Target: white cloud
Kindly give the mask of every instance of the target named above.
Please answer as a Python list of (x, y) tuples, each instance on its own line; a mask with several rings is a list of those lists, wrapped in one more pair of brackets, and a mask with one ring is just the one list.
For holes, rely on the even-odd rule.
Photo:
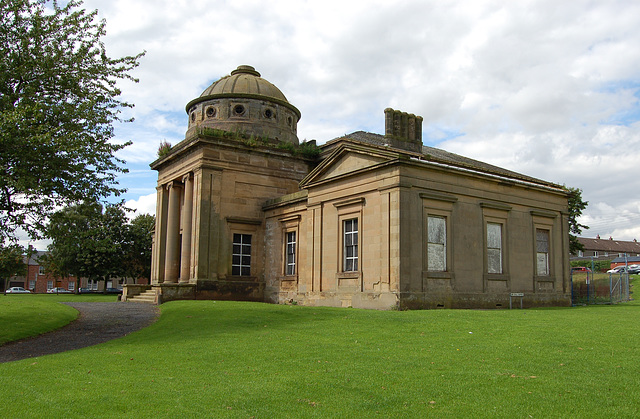
[(126, 207), (134, 210), (135, 211), (128, 214), (132, 218), (138, 215), (147, 214), (155, 215), (156, 201), (157, 197), (156, 193), (152, 193), (154, 194), (143, 195), (136, 199), (127, 200), (125, 203)]
[[(548, 180), (582, 188), (590, 204), (585, 216), (596, 224), (586, 234), (631, 239), (640, 223), (634, 192), (640, 189), (640, 181), (633, 175), (640, 138), (640, 3), (621, 0), (604, 2), (543, 0), (423, 1), (256, 1), (86, 0), (85, 7), (98, 9), (107, 22), (106, 46), (112, 57), (148, 51), (135, 73), (141, 83), (122, 85), (124, 97), (137, 105), (131, 112), (137, 121), (117, 128), (118, 139), (133, 141), (133, 145), (121, 153), (133, 170), (146, 171), (162, 139), (175, 143), (183, 138), (187, 123), (184, 106), (211, 83), (243, 63), (253, 65), (302, 112), (298, 137), (325, 141), (359, 129), (383, 133), (383, 109), (389, 106), (423, 116), (425, 140), (454, 152)], [(137, 202), (155, 193), (154, 171), (147, 177), (124, 176), (131, 198)], [(603, 212), (601, 204), (614, 209)]]

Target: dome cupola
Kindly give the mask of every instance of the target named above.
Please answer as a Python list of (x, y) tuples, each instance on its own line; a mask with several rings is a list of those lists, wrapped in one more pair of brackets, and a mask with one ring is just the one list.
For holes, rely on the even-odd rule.
[(297, 123), (301, 116), (300, 111), (294, 106), (290, 104), (282, 92), (274, 85), (261, 77), (260, 73), (251, 66), (241, 65), (230, 74), (216, 81), (204, 90), (200, 96), (187, 104), (186, 109), (189, 119), (187, 136), (198, 127), (205, 127), (233, 132), (239, 132), (249, 136), (264, 137), (274, 140), (298, 144), (297, 131)]

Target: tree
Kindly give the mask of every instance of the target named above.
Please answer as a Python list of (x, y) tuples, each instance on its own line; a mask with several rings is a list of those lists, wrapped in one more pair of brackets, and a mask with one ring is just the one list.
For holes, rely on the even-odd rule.
[(149, 279), (151, 274), (151, 258), (152, 238), (155, 227), (155, 216), (146, 214), (136, 216), (128, 225), (127, 233), (127, 242), (125, 248), (125, 258), (123, 264), (126, 276), (136, 281), (140, 278), (145, 278)]
[(100, 281), (106, 281), (110, 279), (127, 277), (136, 280), (141, 277), (150, 278), (152, 234), (155, 226), (155, 217), (147, 214), (137, 216), (129, 222), (126, 216), (126, 210), (122, 204), (111, 204), (104, 207), (98, 202), (84, 202), (80, 204), (67, 207), (53, 214), (48, 225), (47, 234), (52, 240), (52, 244), (48, 247), (48, 253), (44, 258), (45, 270), (59, 277), (73, 275), (77, 277)]
[(26, 275), (27, 266), (24, 260), (25, 253), (27, 253), (23, 247), (16, 244), (6, 246), (0, 245), (0, 282), (3, 286), (3, 292), (8, 288), (8, 281), (11, 276), (20, 275)]
[(587, 201), (583, 201), (581, 196), (582, 190), (578, 188), (564, 187), (569, 192), (568, 207), (569, 238), (570, 254), (576, 254), (580, 251), (584, 250), (584, 246), (578, 241), (577, 236), (582, 233), (582, 229), (588, 229), (589, 227), (578, 222), (577, 219), (582, 215), (582, 211), (587, 207), (588, 203)]
[(120, 80), (138, 81), (129, 74), (143, 54), (113, 59), (108, 56), (101, 39), (105, 34), (105, 20), (97, 20), (97, 11), (88, 12), (81, 8), (82, 0), (69, 0), (64, 6), (45, 0), (3, 0), (0, 4), (0, 242), (16, 239), (16, 230), (21, 227), (33, 238), (41, 237), (49, 214), (56, 208), (85, 200), (94, 201), (123, 192), (118, 187), (116, 175), (126, 171), (116, 153), (130, 143), (116, 144), (110, 141), (114, 134), (112, 123), (123, 120), (121, 111), (134, 105), (118, 99), (122, 91), (115, 84)]
[(47, 228), (47, 235), (53, 240), (48, 249), (48, 254), (45, 264), (45, 270), (50, 269), (57, 275), (75, 275), (78, 279), (83, 278), (99, 281), (106, 281), (112, 278), (124, 276), (125, 270), (123, 262), (125, 258), (125, 248), (127, 240), (127, 220), (123, 204), (111, 204), (104, 207), (99, 203), (86, 201), (80, 204), (67, 207), (53, 214)]

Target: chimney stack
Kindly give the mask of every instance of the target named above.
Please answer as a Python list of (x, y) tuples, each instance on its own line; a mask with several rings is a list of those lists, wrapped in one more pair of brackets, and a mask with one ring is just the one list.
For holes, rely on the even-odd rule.
[(385, 114), (385, 137), (390, 141), (390, 145), (394, 147), (417, 152), (422, 152), (422, 117), (392, 109), (391, 107), (384, 110)]

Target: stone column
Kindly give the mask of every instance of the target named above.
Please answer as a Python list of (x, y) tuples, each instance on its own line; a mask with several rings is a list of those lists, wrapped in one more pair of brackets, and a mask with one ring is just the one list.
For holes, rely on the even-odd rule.
[(151, 284), (158, 284), (163, 282), (165, 269), (166, 241), (166, 226), (167, 192), (165, 186), (157, 186), (156, 222), (153, 242), (152, 247), (152, 259)]
[(167, 186), (169, 197), (167, 216), (167, 233), (166, 244), (165, 267), (164, 283), (177, 283), (179, 274), (180, 254), (180, 226), (179, 222), (180, 218), (180, 190), (178, 182), (172, 181)]
[(184, 191), (184, 201), (182, 217), (182, 234), (181, 257), (180, 279), (180, 283), (185, 283), (189, 282), (190, 276), (191, 249), (192, 233), (193, 194), (193, 178), (190, 173), (183, 177)]

